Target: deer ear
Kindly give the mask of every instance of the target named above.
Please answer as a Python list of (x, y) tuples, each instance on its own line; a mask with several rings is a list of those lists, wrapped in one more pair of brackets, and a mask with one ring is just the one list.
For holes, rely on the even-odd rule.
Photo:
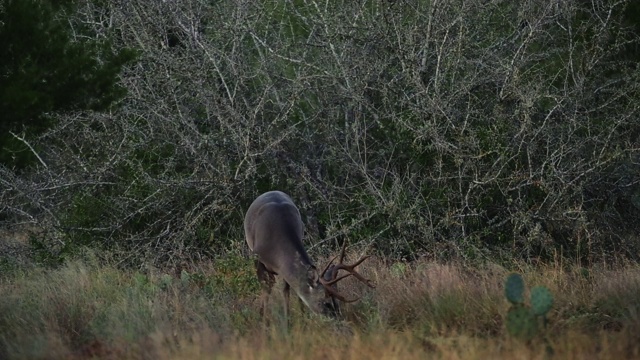
[(337, 279), (338, 271), (336, 265), (331, 264), (327, 269), (323, 275), (323, 279), (327, 281), (330, 281), (335, 279), (336, 277)]

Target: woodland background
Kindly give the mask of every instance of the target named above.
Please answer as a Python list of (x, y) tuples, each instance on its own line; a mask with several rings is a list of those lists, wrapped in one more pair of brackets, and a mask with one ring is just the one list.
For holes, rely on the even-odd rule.
[(325, 255), (345, 241), (392, 259), (522, 260), (532, 262), (563, 258), (583, 263), (640, 258), (640, 68), (640, 4), (634, 1), (378, 0), (319, 1), (301, 0), (277, 1), (3, 0), (0, 4), (0, 195), (0, 263), (5, 267), (32, 261), (56, 266), (85, 248), (108, 252), (123, 265), (170, 265), (225, 256), (229, 251), (246, 251), (242, 227), (244, 211), (259, 193), (277, 188), (290, 194), (302, 212), (309, 251)]

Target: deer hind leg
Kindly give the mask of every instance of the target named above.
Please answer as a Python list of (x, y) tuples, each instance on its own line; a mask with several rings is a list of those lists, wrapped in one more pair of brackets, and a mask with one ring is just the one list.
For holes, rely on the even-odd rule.
[(275, 283), (275, 278), (274, 274), (266, 269), (265, 265), (258, 260), (256, 260), (255, 263), (257, 275), (262, 288), (261, 302), (260, 315), (264, 317), (267, 306), (268, 299), (271, 293), (271, 291)]

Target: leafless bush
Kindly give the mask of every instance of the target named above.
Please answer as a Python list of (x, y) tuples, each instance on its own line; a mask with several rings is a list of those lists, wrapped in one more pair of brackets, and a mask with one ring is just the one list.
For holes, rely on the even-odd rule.
[(57, 127), (37, 141), (47, 166), (21, 178), (2, 168), (4, 190), (1, 199), (13, 221), (42, 222), (57, 229), (60, 243), (99, 244), (137, 258), (178, 261), (219, 253), (242, 242), (241, 219), (248, 204), (260, 192), (276, 188), (292, 193), (305, 215), (309, 237), (315, 251), (343, 237), (393, 256), (482, 257), (497, 249), (508, 255), (528, 258), (553, 255), (553, 251), (590, 258), (632, 250), (638, 232), (628, 222), (640, 214), (638, 139), (638, 72), (628, 47), (638, 39), (622, 23), (625, 2), (447, 1), (349, 1), (320, 3), (315, 1), (225, 1), (214, 4), (198, 0), (155, 2), (134, 1), (85, 2), (76, 20), (79, 26), (91, 28), (94, 35), (115, 37), (117, 45), (140, 49), (139, 61), (121, 76), (130, 95), (109, 114), (63, 114)]

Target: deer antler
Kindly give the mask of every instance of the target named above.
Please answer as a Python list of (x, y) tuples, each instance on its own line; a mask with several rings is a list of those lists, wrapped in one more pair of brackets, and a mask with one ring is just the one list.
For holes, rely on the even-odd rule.
[[(323, 271), (319, 280), (328, 292), (336, 298), (344, 302), (353, 302), (358, 300), (359, 298), (351, 300), (346, 300), (337, 290), (333, 285), (334, 285), (343, 279), (353, 275), (356, 278), (371, 288), (375, 288), (375, 286), (370, 279), (365, 278), (355, 270), (356, 267), (370, 257), (370, 255), (364, 256), (354, 263), (350, 265), (344, 264), (343, 262), (345, 254), (346, 244), (346, 240), (342, 247), (340, 257), (337, 265), (332, 265), (337, 256), (331, 259)], [(325, 279), (325, 274), (331, 268), (331, 280)], [(344, 270), (348, 272), (347, 274), (338, 277), (339, 270)]]

